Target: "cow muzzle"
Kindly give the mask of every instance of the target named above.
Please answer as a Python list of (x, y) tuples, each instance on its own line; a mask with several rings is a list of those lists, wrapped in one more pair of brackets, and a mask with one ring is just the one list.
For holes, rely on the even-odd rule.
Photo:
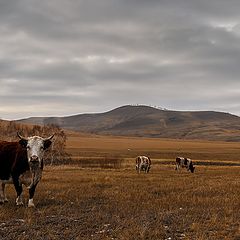
[(31, 177), (31, 184), (27, 187), (30, 188), (35, 185), (40, 181), (42, 175), (41, 160), (38, 156), (34, 155), (30, 157), (29, 165), (30, 169)]
[(30, 162), (39, 162), (39, 160), (38, 156), (34, 155), (32, 157), (31, 155)]
[(30, 167), (32, 170), (37, 170), (35, 169), (40, 168), (40, 160), (38, 156), (34, 155), (30, 157), (30, 159), (29, 163)]

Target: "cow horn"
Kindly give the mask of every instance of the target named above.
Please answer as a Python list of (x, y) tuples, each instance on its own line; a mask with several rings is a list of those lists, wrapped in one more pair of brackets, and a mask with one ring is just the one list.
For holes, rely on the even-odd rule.
[(27, 141), (28, 139), (20, 135), (18, 131), (17, 134), (17, 135), (20, 139), (25, 140)]
[(44, 141), (50, 140), (54, 137), (55, 133), (54, 134), (47, 138), (44, 138)]

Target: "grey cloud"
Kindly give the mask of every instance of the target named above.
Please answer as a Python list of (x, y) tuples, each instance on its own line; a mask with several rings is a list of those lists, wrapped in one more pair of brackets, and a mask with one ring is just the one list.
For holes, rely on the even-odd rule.
[[(239, 37), (240, 39), (239, 22), (240, 1), (234, 0), (227, 1), (219, 0), (208, 1), (186, 0), (151, 0), (147, 1), (139, 0), (68, 1), (64, 0), (42, 1), (23, 0), (23, 1), (10, 0), (0, 2), (0, 85), (0, 100), (4, 105), (4, 110), (0, 110), (0, 117), (7, 118), (14, 118), (14, 114), (19, 117), (19, 110), (28, 104), (31, 106), (22, 111), (23, 115), (61, 115), (74, 113), (107, 110), (123, 104), (138, 103), (156, 105), (173, 109), (184, 110), (205, 110), (217, 109), (238, 114), (239, 88), (238, 77), (240, 73), (238, 65), (240, 58)], [(56, 107), (59, 103), (63, 108)]]

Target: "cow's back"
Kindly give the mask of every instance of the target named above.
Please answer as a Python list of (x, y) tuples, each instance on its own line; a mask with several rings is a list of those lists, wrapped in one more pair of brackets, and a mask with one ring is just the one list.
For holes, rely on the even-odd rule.
[(4, 180), (8, 180), (11, 175), (12, 172), (14, 172), (18, 175), (25, 171), (28, 167), (27, 155), (26, 150), (21, 147), (18, 142), (9, 142), (4, 141), (0, 142), (0, 179)]

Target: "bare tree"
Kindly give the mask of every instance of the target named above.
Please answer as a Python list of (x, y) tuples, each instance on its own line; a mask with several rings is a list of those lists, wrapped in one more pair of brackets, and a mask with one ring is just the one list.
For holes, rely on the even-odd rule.
[(47, 124), (42, 128), (44, 128), (43, 131), (45, 135), (49, 134), (55, 134), (55, 136), (53, 139), (51, 149), (49, 152), (47, 157), (50, 162), (50, 165), (64, 163), (69, 156), (66, 152), (66, 143), (67, 137), (63, 129), (61, 129), (58, 125), (54, 124)]

